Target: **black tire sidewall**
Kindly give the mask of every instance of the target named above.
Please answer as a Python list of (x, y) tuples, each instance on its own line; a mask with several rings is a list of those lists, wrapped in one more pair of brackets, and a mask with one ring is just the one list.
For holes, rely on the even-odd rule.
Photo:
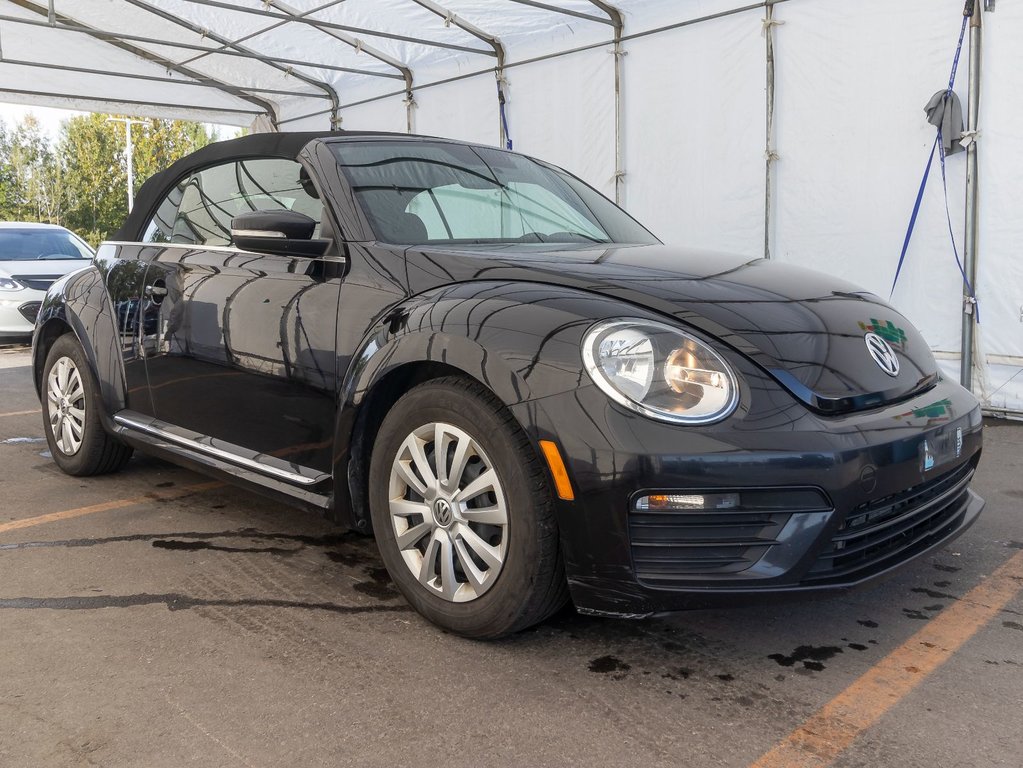
[[(107, 440), (112, 439), (105, 432), (100, 415), (102, 405), (98, 384), (81, 344), (73, 334), (65, 334), (54, 343), (47, 356), (42, 375), (41, 398), (44, 431), (52, 458), (63, 472), (73, 475), (83, 475), (92, 474), (100, 460)], [(74, 455), (64, 454), (57, 445), (50, 422), (47, 392), (49, 373), (61, 357), (68, 357), (73, 361), (80, 374), (85, 394), (85, 423), (81, 446)]]
[[(537, 460), (521, 451), (520, 437), (490, 404), (454, 387), (428, 383), (406, 394), (388, 414), (377, 436), (371, 460), (369, 498), (374, 531), (383, 560), (396, 585), (413, 607), (432, 621), (459, 634), (474, 637), (500, 636), (514, 627), (531, 601), (531, 594), (542, 580), (537, 568), (543, 560), (539, 532), (538, 505), (550, 504), (549, 494), (532, 487), (525, 471), (528, 462)], [(388, 496), (390, 469), (402, 442), (415, 429), (432, 422), (444, 422), (464, 430), (473, 437), (490, 459), (504, 490), (508, 510), (507, 547), (504, 565), (493, 585), (480, 597), (464, 603), (453, 603), (428, 592), (411, 572), (398, 550), (389, 511)]]

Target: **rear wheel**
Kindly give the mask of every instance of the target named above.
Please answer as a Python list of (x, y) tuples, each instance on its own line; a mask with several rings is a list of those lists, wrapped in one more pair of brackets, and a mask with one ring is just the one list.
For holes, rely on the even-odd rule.
[(490, 640), (540, 622), (567, 602), (567, 595), (553, 506), (543, 467), (524, 433), (492, 394), (473, 381), (447, 377), (420, 385), (401, 398), (384, 420), (375, 442), (370, 471), (370, 506), (380, 553), (392, 578), (413, 607), (435, 624), (464, 636)]
[(109, 473), (120, 469), (130, 458), (133, 450), (105, 432), (100, 419), (101, 402), (98, 384), (89, 366), (83, 350), (76, 337), (69, 333), (58, 338), (49, 351), (43, 371), (42, 396), (45, 435), (54, 461), (67, 474), (81, 476)]

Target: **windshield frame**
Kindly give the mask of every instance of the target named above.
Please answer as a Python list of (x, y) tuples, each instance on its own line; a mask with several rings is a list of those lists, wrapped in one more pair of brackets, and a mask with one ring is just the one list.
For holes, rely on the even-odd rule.
[[(345, 191), (344, 199), (353, 209), (366, 238), (344, 238), (350, 242), (374, 242), (406, 248), (413, 246), (428, 248), (486, 249), (495, 247), (516, 248), (535, 252), (544, 248), (569, 249), (575, 248), (586, 249), (604, 246), (660, 244), (660, 240), (631, 215), (593, 187), (562, 168), (540, 159), (495, 147), (446, 139), (399, 135), (374, 134), (370, 135), (340, 137), (322, 140), (331, 163), (337, 170), (337, 177)], [(534, 164), (545, 173), (552, 174), (573, 193), (608, 240), (599, 240), (583, 235), (576, 239), (552, 239), (486, 238), (480, 237), (433, 239), (408, 242), (387, 237), (375, 223), (373, 213), (353, 186), (353, 180), (341, 162), (345, 146), (368, 143), (378, 145), (403, 144), (418, 146), (458, 147), (470, 150), (486, 165), (479, 152), (505, 154)], [(608, 231), (609, 225), (612, 230), (625, 226), (636, 230), (644, 236), (620, 240)], [(548, 185), (539, 187), (561, 199), (566, 205), (582, 215), (560, 191)], [(588, 204), (588, 196), (604, 209), (604, 217)], [(622, 218), (617, 224), (607, 221), (607, 211), (613, 209), (613, 216)], [(503, 187), (499, 179), (495, 179), (495, 186)], [(426, 189), (440, 189), (440, 185)]]

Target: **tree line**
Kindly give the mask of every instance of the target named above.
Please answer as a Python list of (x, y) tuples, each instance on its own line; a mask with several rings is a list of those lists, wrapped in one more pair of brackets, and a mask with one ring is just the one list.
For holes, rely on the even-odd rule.
[[(94, 246), (119, 229), (127, 213), (127, 171), (124, 123), (106, 121), (109, 115), (93, 113), (74, 117), (62, 122), (57, 138), (53, 141), (44, 133), (37, 119), (30, 114), (11, 127), (0, 120), (0, 221), (26, 221), (58, 224), (74, 231)], [(144, 181), (176, 160), (216, 140), (216, 135), (201, 124), (186, 121), (149, 119), (146, 126), (133, 125), (133, 164), (136, 192)]]

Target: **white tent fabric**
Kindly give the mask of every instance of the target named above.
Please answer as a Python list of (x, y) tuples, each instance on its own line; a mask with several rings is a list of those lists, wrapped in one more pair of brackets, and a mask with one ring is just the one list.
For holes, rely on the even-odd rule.
[[(354, 0), (53, 0), (54, 24), (49, 25), (50, 0), (0, 0), (0, 99), (22, 103), (195, 119), (286, 130), (329, 128), (407, 131), (499, 144), (502, 139), (497, 84), (505, 91), (509, 137), (516, 149), (563, 165), (621, 203), (665, 241), (784, 260), (825, 270), (888, 297), (912, 204), (933, 137), (922, 107), (946, 82), (962, 18), (963, 0), (766, 0)], [(1023, 239), (1015, 188), (1023, 173), (1023, 48), (1023, 6), (1005, 2), (984, 14), (983, 80), (980, 125), (979, 366), (973, 387), (990, 408), (1023, 413), (1023, 263), (1014, 252)], [(958, 378), (963, 284), (952, 253), (938, 171), (935, 167), (893, 302), (921, 329), (949, 376)], [(965, 152), (948, 158), (949, 204), (959, 254), (964, 240)], [(775, 108), (770, 185), (768, 179), (766, 16), (773, 13)], [(968, 51), (964, 51), (955, 91), (967, 102)], [(615, 59), (621, 66), (620, 133), (616, 133)], [(620, 12), (625, 56), (614, 56), (615, 23)]]

